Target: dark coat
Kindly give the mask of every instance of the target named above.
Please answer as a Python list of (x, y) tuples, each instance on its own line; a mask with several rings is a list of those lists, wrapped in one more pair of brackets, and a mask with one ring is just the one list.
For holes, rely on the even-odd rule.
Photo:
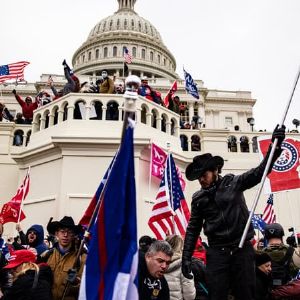
[(255, 300), (267, 300), (271, 299), (270, 295), (271, 289), (271, 276), (269, 276), (262, 272), (260, 269), (256, 268), (256, 283), (255, 296)]
[(3, 298), (0, 299), (3, 300), (52, 300), (51, 288), (52, 286), (52, 273), (50, 267), (45, 265), (40, 267), (40, 270), (38, 276), (38, 281), (36, 286), (34, 286), (35, 270), (29, 270), (24, 274), (19, 276), (14, 282), (11, 288), (7, 290), (4, 294)]
[(165, 278), (163, 277), (159, 279), (152, 277), (148, 271), (145, 259), (143, 253), (139, 253), (139, 265), (138, 269), (139, 275), (138, 282), (139, 286), (138, 291), (139, 289), (139, 299), (142, 300), (169, 300), (170, 296), (168, 284)]
[[(191, 207), (191, 215), (186, 232), (183, 254), (183, 257), (189, 260), (194, 252), (195, 245), (203, 226), (204, 232), (208, 239), (209, 247), (233, 247), (238, 246), (249, 215), (248, 210), (243, 193), (244, 191), (253, 187), (261, 181), (263, 174), (266, 165), (270, 150), (264, 160), (260, 163), (258, 167), (252, 169), (240, 175), (229, 174), (219, 178), (214, 187), (209, 189), (201, 189), (193, 195)], [(251, 225), (248, 232), (245, 240), (250, 240), (254, 235), (254, 231)], [(270, 170), (281, 152), (281, 149), (277, 149), (274, 154), (273, 162), (271, 165)]]

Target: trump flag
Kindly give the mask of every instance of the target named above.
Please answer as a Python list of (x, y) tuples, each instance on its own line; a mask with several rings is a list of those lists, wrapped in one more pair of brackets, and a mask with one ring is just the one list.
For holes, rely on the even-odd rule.
[[(267, 176), (265, 186), (266, 192), (269, 193), (290, 190), (300, 188), (300, 162), (299, 158), (300, 146), (300, 141), (293, 139), (289, 138), (284, 140), (281, 146), (283, 150), (280, 156), (274, 164), (273, 168), (271, 173)], [(259, 151), (261, 155), (261, 158), (266, 155), (269, 145), (271, 141), (270, 138), (263, 137), (258, 140)]]
[(133, 139), (133, 128), (130, 127), (126, 129), (124, 139), (108, 177), (106, 186), (100, 200), (101, 204), (96, 220), (92, 228), (89, 249), (81, 283), (79, 300), (138, 300), (137, 277), (138, 258), (137, 237), (136, 202), (136, 196), (134, 170)]
[[(152, 143), (151, 146), (151, 161), (150, 165), (151, 171), (151, 175), (156, 177), (160, 179), (162, 179), (165, 167), (166, 161), (168, 155), (163, 149), (156, 145), (157, 144)], [(178, 167), (176, 165), (176, 169), (179, 179), (182, 190), (184, 191), (186, 186), (186, 183)]]

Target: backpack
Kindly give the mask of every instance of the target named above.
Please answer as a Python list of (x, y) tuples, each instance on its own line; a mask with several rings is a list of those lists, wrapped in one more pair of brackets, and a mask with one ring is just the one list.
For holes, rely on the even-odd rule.
[(290, 267), (292, 261), (292, 257), (294, 252), (294, 248), (292, 247), (281, 247), (276, 249), (272, 248), (267, 248), (266, 251), (271, 258), (272, 270), (271, 274), (272, 280), (272, 284), (274, 287), (283, 285), (289, 282), (292, 278)]

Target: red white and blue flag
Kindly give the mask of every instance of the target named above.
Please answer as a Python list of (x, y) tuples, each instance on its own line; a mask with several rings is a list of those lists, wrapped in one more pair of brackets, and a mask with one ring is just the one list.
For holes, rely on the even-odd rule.
[(272, 224), (276, 222), (276, 216), (274, 211), (273, 202), (273, 198), (274, 198), (273, 194), (270, 194), (265, 208), (262, 216), (262, 220), (267, 224)]
[(20, 80), (18, 81), (24, 80), (24, 69), (29, 63), (30, 62), (22, 61), (20, 62), (18, 62), (10, 64), (0, 66), (0, 83), (4, 82), (7, 80), (11, 79), (15, 79)]
[(170, 153), (167, 160), (167, 167), (165, 168), (163, 176), (156, 199), (156, 202), (153, 207), (151, 216), (148, 222), (149, 226), (154, 233), (157, 239), (165, 239), (166, 235), (174, 234), (185, 235), (187, 225), (190, 217), (190, 213), (182, 190), (180, 184), (174, 160)]
[(127, 64), (133, 63), (132, 62), (132, 56), (129, 51), (127, 47), (124, 47), (124, 59)]
[(81, 282), (79, 300), (138, 300), (137, 274), (138, 262), (137, 231), (136, 208), (136, 196), (134, 170), (133, 129), (129, 126), (126, 130), (124, 140), (116, 157), (102, 195), (100, 208), (95, 222), (91, 231), (91, 238), (86, 263)]
[[(300, 141), (295, 139), (288, 138), (284, 140), (281, 146), (283, 150), (279, 158), (275, 162), (271, 173), (267, 176), (264, 188), (268, 194), (275, 192), (297, 189), (300, 188)], [(261, 155), (261, 159), (265, 156), (268, 150), (271, 141), (270, 137), (262, 137), (258, 139), (259, 151)]]

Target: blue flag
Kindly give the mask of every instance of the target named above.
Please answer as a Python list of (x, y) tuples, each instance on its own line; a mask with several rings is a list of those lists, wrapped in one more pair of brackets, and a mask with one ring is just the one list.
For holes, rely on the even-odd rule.
[(252, 218), (252, 224), (254, 229), (256, 229), (260, 230), (260, 232), (264, 233), (264, 230), (266, 225), (265, 221), (260, 217), (262, 216), (258, 214), (254, 214)]
[(185, 88), (187, 92), (197, 99), (199, 99), (199, 95), (197, 87), (197, 85), (194, 81), (191, 75), (183, 69), (184, 73), (185, 81)]
[(106, 188), (101, 199), (101, 204), (96, 221), (91, 231), (92, 236), (86, 263), (82, 278), (79, 299), (96, 300), (138, 300), (137, 274), (138, 260), (137, 233), (136, 206), (136, 195), (134, 171), (133, 138), (133, 129), (129, 126), (125, 132), (124, 140), (118, 153), (107, 180)]

